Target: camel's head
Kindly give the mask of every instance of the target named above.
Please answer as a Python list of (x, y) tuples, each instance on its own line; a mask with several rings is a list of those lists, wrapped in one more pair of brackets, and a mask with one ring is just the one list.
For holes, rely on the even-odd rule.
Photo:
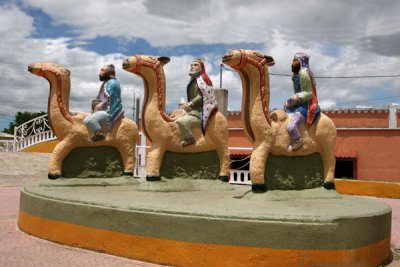
[(122, 67), (124, 70), (137, 74), (141, 74), (142, 70), (145, 68), (150, 68), (154, 70), (155, 70), (160, 66), (162, 66), (166, 64), (170, 61), (170, 57), (156, 57), (144, 55), (136, 55), (127, 58), (123, 60)]
[(224, 55), (222, 61), (225, 64), (237, 70), (238, 70), (246, 66), (248, 63), (257, 64), (262, 63), (260, 64), (265, 64), (268, 66), (272, 66), (275, 64), (274, 59), (270, 56), (264, 55), (256, 51), (252, 50), (244, 50), (240, 49), (242, 50), (232, 50)]
[(57, 64), (52, 63), (40, 62), (36, 62), (38, 63), (33, 63), (28, 66), (28, 71), (38, 76), (47, 78), (48, 73), (56, 74), (64, 76), (70, 76), (70, 71)]

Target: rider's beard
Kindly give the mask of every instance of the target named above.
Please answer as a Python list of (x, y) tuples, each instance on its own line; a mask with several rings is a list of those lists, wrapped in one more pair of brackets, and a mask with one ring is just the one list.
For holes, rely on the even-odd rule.
[(190, 70), (189, 75), (190, 76), (193, 78), (197, 77), (201, 74), (201, 70), (196, 71), (192, 70)]
[(293, 66), (292, 64), (292, 72), (296, 74), (299, 73), (301, 66), (299, 65)]

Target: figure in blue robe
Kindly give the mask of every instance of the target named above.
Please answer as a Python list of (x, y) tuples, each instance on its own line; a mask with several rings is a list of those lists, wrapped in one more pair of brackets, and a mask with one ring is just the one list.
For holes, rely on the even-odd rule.
[[(123, 117), (124, 113), (122, 106), (121, 89), (119, 81), (115, 77), (115, 69), (114, 65), (110, 64), (100, 69), (99, 80), (103, 82), (100, 88), (98, 95), (95, 100), (92, 101), (92, 113), (87, 116), (84, 121), (91, 135), (91, 140), (95, 142), (104, 139), (110, 130), (111, 132), (113, 126), (117, 120)], [(107, 133), (103, 133), (103, 124), (107, 124)]]

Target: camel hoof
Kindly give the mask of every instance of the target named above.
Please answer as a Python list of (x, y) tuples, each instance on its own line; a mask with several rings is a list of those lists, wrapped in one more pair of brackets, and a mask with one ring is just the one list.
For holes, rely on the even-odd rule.
[(146, 181), (152, 181), (150, 182), (157, 181), (161, 181), (161, 176), (146, 176)]
[(252, 192), (255, 193), (263, 193), (267, 191), (267, 186), (264, 184), (252, 184)]
[(327, 190), (335, 190), (335, 186), (334, 182), (326, 182), (324, 181), (322, 186)]
[(223, 182), (229, 182), (230, 179), (229, 176), (219, 176), (218, 179), (219, 180)]
[(123, 176), (133, 176), (134, 175), (133, 172), (123, 172)]
[(54, 180), (62, 177), (61, 174), (55, 173), (48, 173), (48, 179)]

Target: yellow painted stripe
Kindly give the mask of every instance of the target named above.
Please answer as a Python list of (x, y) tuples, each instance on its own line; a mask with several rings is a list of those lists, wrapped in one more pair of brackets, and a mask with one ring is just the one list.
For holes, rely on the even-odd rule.
[(143, 261), (176, 266), (273, 266), (277, 267), (292, 266), (380, 266), (390, 255), (390, 237), (378, 242), (361, 248), (345, 250), (314, 250), (276, 249), (226, 245), (198, 243), (185, 242), (132, 235), (62, 222), (39, 217), (28, 214), (20, 210), (18, 224), (22, 230), (37, 237), (76, 247), (84, 248)]
[(387, 182), (365, 181), (359, 180), (355, 180), (335, 179), (335, 186), (338, 193), (344, 194), (357, 195), (370, 196), (390, 198), (400, 198), (400, 183)]
[(41, 143), (25, 148), (19, 152), (30, 152), (47, 153), (51, 153), (59, 142), (58, 140), (51, 140), (53, 141), (48, 141)]

